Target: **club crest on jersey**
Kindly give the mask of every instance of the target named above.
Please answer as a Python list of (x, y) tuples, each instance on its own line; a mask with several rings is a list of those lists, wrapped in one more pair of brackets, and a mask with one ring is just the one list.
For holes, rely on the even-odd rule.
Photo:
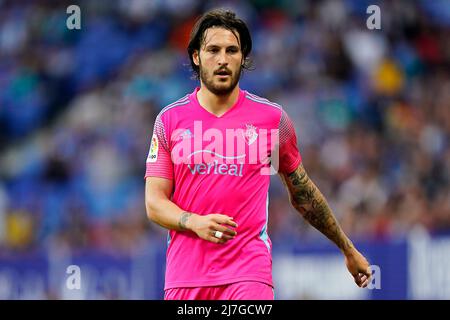
[(254, 142), (255, 142), (258, 136), (258, 134), (256, 131), (256, 127), (251, 124), (246, 124), (246, 129), (244, 133), (243, 132), (243, 136), (247, 144), (250, 145)]
[(159, 145), (157, 137), (155, 134), (153, 134), (150, 149), (149, 154), (147, 160), (149, 162), (155, 162), (157, 161), (158, 149)]

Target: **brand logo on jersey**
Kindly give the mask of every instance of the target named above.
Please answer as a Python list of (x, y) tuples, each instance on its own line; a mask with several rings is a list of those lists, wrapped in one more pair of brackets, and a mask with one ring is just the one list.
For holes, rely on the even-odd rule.
[(246, 124), (246, 129), (244, 133), (243, 132), (243, 136), (247, 145), (251, 145), (254, 141), (255, 142), (258, 136), (258, 134), (256, 130), (257, 128), (251, 124)]
[(182, 139), (181, 140), (193, 137), (193, 135), (190, 129), (186, 129), (184, 132), (179, 135), (178, 139)]
[(155, 162), (157, 161), (158, 151), (159, 145), (157, 137), (155, 134), (153, 134), (150, 149), (149, 154), (147, 160), (149, 162)]

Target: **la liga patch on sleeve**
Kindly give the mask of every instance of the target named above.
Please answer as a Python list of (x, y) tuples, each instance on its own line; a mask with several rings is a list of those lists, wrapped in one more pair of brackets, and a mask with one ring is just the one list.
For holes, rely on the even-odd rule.
[(155, 162), (157, 161), (158, 151), (159, 145), (157, 137), (155, 134), (153, 134), (151, 142), (151, 144), (149, 152), (147, 159), (147, 162)]

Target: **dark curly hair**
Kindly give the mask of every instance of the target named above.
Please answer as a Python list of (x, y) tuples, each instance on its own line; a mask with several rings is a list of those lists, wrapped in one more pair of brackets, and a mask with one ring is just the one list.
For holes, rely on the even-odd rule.
[(203, 14), (197, 21), (191, 32), (189, 43), (187, 48), (192, 70), (194, 74), (194, 78), (199, 79), (199, 66), (196, 65), (193, 60), (193, 54), (196, 50), (200, 51), (200, 48), (204, 41), (206, 30), (212, 27), (219, 27), (230, 30), (234, 34), (238, 33), (239, 35), (241, 51), (242, 51), (244, 59), (243, 68), (249, 70), (251, 66), (251, 60), (248, 58), (252, 48), (252, 39), (248, 27), (244, 21), (236, 17), (235, 13), (229, 10), (216, 9)]

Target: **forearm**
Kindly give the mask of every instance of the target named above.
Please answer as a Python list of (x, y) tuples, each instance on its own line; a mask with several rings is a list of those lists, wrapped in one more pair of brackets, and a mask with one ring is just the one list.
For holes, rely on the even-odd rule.
[(168, 229), (173, 230), (180, 231), (184, 231), (189, 229), (188, 221), (192, 214), (183, 210), (170, 200), (163, 198), (156, 198), (146, 200), (146, 205), (147, 215), (149, 219), (161, 226)]
[(354, 248), (352, 243), (343, 231), (334, 215), (325, 198), (317, 187), (309, 178), (302, 165), (297, 170), (285, 177), (284, 181), (290, 191), (290, 199), (293, 206), (308, 222), (328, 238), (335, 243), (344, 254), (349, 252)]

